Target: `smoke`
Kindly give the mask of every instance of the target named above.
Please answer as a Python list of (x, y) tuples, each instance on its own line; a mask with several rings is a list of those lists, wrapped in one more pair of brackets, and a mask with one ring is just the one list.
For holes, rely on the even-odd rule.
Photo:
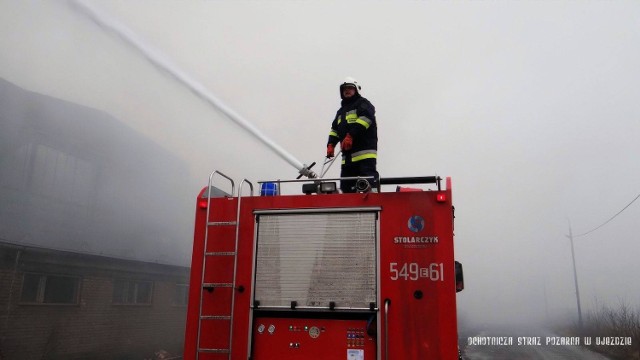
[(161, 53), (158, 50), (154, 49), (130, 29), (123, 24), (105, 14), (84, 1), (78, 0), (73, 0), (72, 3), (79, 12), (91, 19), (103, 28), (116, 34), (123, 40), (136, 49), (156, 67), (162, 70), (187, 87), (196, 95), (204, 100), (221, 112), (229, 119), (233, 121), (267, 146), (284, 160), (300, 171), (300, 174), (314, 176), (306, 170), (307, 166), (301, 162), (239, 114), (225, 104), (215, 96), (204, 86), (173, 64)]

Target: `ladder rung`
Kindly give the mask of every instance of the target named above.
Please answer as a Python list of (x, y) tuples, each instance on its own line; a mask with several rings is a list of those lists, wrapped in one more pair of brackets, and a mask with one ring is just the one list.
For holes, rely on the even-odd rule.
[(207, 225), (210, 226), (224, 226), (237, 225), (237, 222), (235, 221), (215, 221), (211, 222), (208, 222)]
[(213, 349), (203, 348), (199, 348), (198, 350), (199, 352), (214, 353), (229, 353), (229, 349)]
[(206, 252), (205, 255), (208, 256), (235, 256), (236, 254), (236, 252)]
[(220, 288), (229, 287), (233, 287), (233, 284), (231, 283), (204, 283), (202, 284), (203, 288)]
[(230, 320), (232, 316), (228, 315), (204, 315), (200, 317), (203, 320)]

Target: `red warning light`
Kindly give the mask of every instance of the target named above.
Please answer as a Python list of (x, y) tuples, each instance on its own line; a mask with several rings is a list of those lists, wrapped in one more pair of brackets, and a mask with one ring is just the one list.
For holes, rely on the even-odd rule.
[(446, 194), (442, 193), (440, 193), (436, 195), (436, 201), (439, 202), (445, 202), (446, 200)]
[(201, 209), (206, 209), (208, 206), (208, 200), (205, 194), (205, 192), (207, 189), (207, 187), (204, 187), (200, 192), (198, 195), (197, 206)]
[(204, 198), (199, 200), (198, 203), (199, 208), (204, 209), (206, 209), (208, 206), (208, 199)]

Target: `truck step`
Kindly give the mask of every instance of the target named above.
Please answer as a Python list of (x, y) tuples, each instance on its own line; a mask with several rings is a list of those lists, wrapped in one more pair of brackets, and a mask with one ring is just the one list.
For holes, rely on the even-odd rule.
[(237, 221), (215, 221), (211, 222), (207, 222), (207, 226), (233, 226), (237, 225)]
[(231, 283), (203, 283), (202, 286), (204, 288), (228, 288), (233, 287), (233, 284)]
[(236, 254), (236, 252), (207, 252), (206, 251), (205, 256), (235, 256)]
[(212, 353), (227, 354), (231, 351), (228, 349), (215, 349), (203, 348), (199, 348), (198, 350), (199, 352)]
[(200, 317), (203, 320), (230, 320), (232, 316), (228, 315), (204, 315)]

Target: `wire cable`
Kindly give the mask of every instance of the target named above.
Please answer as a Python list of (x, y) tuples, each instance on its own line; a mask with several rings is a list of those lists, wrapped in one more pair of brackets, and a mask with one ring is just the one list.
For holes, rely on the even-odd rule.
[(640, 198), (640, 194), (638, 194), (634, 199), (621, 210), (612, 217), (597, 227), (587, 232), (581, 234), (575, 235), (573, 235), (574, 238), (584, 236), (593, 232), (599, 229), (611, 221), (623, 212), (639, 198)]

